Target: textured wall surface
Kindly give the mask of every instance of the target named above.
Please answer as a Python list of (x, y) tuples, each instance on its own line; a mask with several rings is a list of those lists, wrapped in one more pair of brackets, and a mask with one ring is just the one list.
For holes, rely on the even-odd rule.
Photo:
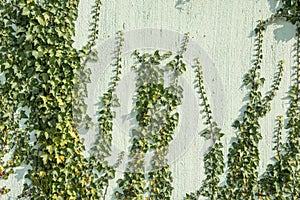
[[(151, 51), (157, 48), (172, 48), (167, 50), (175, 51), (181, 36), (186, 32), (190, 33), (192, 49), (186, 59), (188, 63), (192, 54), (196, 52), (200, 58), (204, 59), (204, 73), (209, 100), (216, 120), (225, 134), (223, 140), (225, 147), (224, 152), (225, 156), (235, 134), (231, 126), (232, 122), (239, 117), (246, 92), (245, 88), (241, 87), (243, 76), (251, 66), (253, 55), (254, 41), (253, 32), (258, 20), (269, 17), (277, 5), (271, 0), (174, 0), (102, 0), (99, 40), (97, 44), (100, 60), (96, 63), (89, 64), (93, 71), (91, 83), (88, 88), (90, 96), (87, 101), (89, 105), (89, 113), (95, 118), (96, 102), (107, 87), (111, 73), (108, 62), (112, 54), (114, 37), (117, 30), (123, 30), (128, 37), (127, 52), (124, 52), (125, 62), (124, 77), (120, 83), (119, 90), (121, 106), (117, 111), (117, 116), (113, 134), (113, 142), (114, 160), (118, 152), (128, 150), (130, 124), (126, 124), (126, 118), (130, 113), (132, 105), (131, 96), (134, 92), (134, 83), (130, 77), (130, 52), (134, 47), (145, 48)], [(204, 177), (203, 156), (210, 144), (198, 135), (203, 128), (196, 94), (193, 89), (193, 77), (192, 70), (189, 65), (186, 74), (181, 80), (185, 87), (183, 104), (179, 109), (181, 114), (179, 126), (170, 148), (170, 154), (169, 158), (174, 179), (173, 186), (174, 186), (173, 199), (182, 199), (185, 194), (198, 189)], [(265, 34), (263, 75), (266, 79), (266, 91), (271, 84), (276, 65), (280, 59), (285, 59), (286, 70), (280, 90), (272, 105), (272, 110), (262, 121), (262, 129), (263, 139), (260, 144), (261, 154), (260, 168), (262, 172), (271, 161), (272, 151), (272, 137), (275, 115), (284, 114), (287, 104), (285, 97), (290, 82), (292, 50), (292, 44), (294, 40), (294, 27), (284, 22), (279, 22), (271, 25)], [(79, 17), (77, 22), (76, 47), (80, 48), (86, 43), (89, 26), (92, 1), (81, 0), (80, 4)], [(11, 176), (7, 186), (14, 189), (9, 195), (14, 200), (22, 188), (22, 179), (24, 169), (20, 168), (17, 175)], [(93, 132), (96, 130), (92, 129), (82, 135), (88, 148), (94, 141)], [(126, 166), (126, 157), (118, 170), (118, 177), (122, 177), (122, 173)], [(109, 194), (115, 189), (115, 184), (112, 180)], [(166, 46), (154, 39), (165, 41)], [(161, 35), (154, 35), (161, 31)], [(139, 33), (135, 32), (139, 28)]]

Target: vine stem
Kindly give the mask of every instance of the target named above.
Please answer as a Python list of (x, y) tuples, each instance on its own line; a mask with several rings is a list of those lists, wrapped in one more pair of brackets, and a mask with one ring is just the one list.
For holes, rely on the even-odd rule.
[(86, 50), (85, 57), (82, 63), (83, 67), (87, 63), (89, 59), (88, 55), (92, 52), (92, 49), (95, 45), (98, 38), (99, 29), (100, 13), (100, 9), (102, 4), (101, 0), (95, 0), (95, 5), (92, 11), (93, 15), (92, 17), (94, 21), (92, 22), (92, 26), (91, 30), (92, 30), (91, 34), (89, 36), (89, 40), (86, 45), (87, 46), (84, 46), (83, 50)]
[(182, 44), (178, 53), (177, 60), (176, 58), (176, 63), (174, 68), (174, 72), (173, 85), (176, 87), (178, 84), (179, 69), (180, 65), (180, 61), (182, 60), (184, 52), (185, 53), (186, 52), (188, 43), (189, 43), (189, 33), (187, 33), (189, 32), (185, 33)]
[[(253, 80), (251, 82), (251, 90), (255, 90), (254, 86), (256, 81), (255, 79), (257, 76), (257, 69), (258, 71), (261, 67), (261, 66), (263, 55), (262, 56), (263, 36), (264, 26), (265, 22), (261, 20), (258, 25), (256, 32), (257, 36), (257, 47), (256, 52), (257, 52), (256, 56), (256, 60), (254, 62), (254, 67), (252, 73), (252, 78)], [(250, 97), (251, 99), (251, 94)]]
[(108, 186), (109, 186), (108, 184), (105, 188), (103, 196), (103, 200), (107, 199), (106, 198), (106, 197), (108, 190)]
[(213, 129), (214, 127), (212, 119), (211, 109), (207, 99), (206, 94), (204, 88), (205, 88), (203, 82), (204, 79), (202, 70), (202, 66), (198, 57), (195, 61), (196, 71), (196, 76), (198, 80), (198, 84), (197, 82), (199, 88), (200, 98), (203, 102), (204, 108), (204, 114), (205, 114), (207, 119), (207, 123), (209, 126), (209, 128), (211, 135), (213, 143), (214, 144), (215, 144), (217, 139), (215, 133)]
[(296, 59), (297, 59), (296, 63), (297, 67), (296, 65), (297, 74), (296, 72), (297, 76), (296, 78), (297, 88), (297, 98), (296, 102), (298, 109), (298, 114), (299, 112), (299, 108), (300, 110), (299, 106), (300, 94), (299, 95), (300, 91), (300, 25), (298, 22), (297, 28), (297, 32), (296, 36), (297, 38), (296, 55)]

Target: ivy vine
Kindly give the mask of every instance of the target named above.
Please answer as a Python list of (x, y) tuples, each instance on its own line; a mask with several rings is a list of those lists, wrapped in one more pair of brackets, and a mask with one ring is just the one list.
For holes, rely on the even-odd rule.
[[(269, 18), (265, 20), (260, 20), (255, 30), (256, 35), (255, 54), (254, 65), (246, 75), (243, 80), (244, 85), (249, 89), (248, 101), (241, 120), (236, 120), (233, 125), (237, 132), (237, 141), (233, 142), (229, 150), (227, 165), (226, 179), (226, 183), (220, 186), (219, 178), (221, 174), (222, 158), (222, 153), (214, 152), (211, 157), (207, 156), (215, 149), (212, 148), (204, 158), (206, 178), (201, 189), (194, 193), (187, 194), (186, 199), (197, 199), (202, 195), (214, 199), (300, 199), (299, 190), (300, 186), (299, 177), (300, 166), (299, 159), (299, 115), (299, 80), (300, 82), (299, 63), (300, 52), (299, 43), (299, 22), (300, 6), (299, 1), (283, 0), (281, 8)], [(283, 127), (282, 116), (277, 117), (277, 126), (275, 132), (275, 145), (274, 150), (276, 154), (274, 158), (277, 162), (269, 165), (266, 171), (260, 179), (258, 175), (259, 155), (258, 144), (262, 137), (260, 129), (260, 118), (264, 117), (271, 109), (270, 104), (279, 88), (283, 72), (283, 61), (279, 62), (277, 71), (274, 76), (274, 80), (270, 90), (263, 97), (260, 90), (266, 79), (261, 77), (260, 72), (263, 57), (262, 53), (263, 43), (263, 34), (267, 26), (279, 19), (283, 19), (295, 25), (296, 27), (296, 37), (297, 41), (295, 47), (296, 57), (293, 77), (295, 77), (294, 82), (289, 91), (290, 107), (287, 112), (287, 116), (288, 122), (285, 128), (288, 130), (288, 138), (286, 143), (282, 143), (281, 131)], [(204, 111), (208, 120), (204, 124), (210, 124), (211, 114), (206, 98), (203, 91), (204, 87), (201, 84), (203, 79), (200, 72), (200, 80), (197, 86), (200, 88), (200, 99), (203, 101)], [(217, 176), (211, 184), (206, 184), (210, 177), (214, 177), (217, 172)], [(211, 137), (211, 131), (205, 130), (204, 136)], [(212, 168), (210, 164), (213, 159), (218, 160)], [(200, 65), (198, 60), (196, 66)]]
[[(94, 49), (99, 33), (101, 0), (96, 0), (92, 12), (91, 32), (87, 44), (80, 50), (73, 48), (75, 29), (74, 23), (78, 14), (78, 0), (59, 1), (55, 0), (44, 1), (30, 0), (1, 0), (0, 5), (0, 67), (2, 79), (0, 89), (0, 181), (4, 183), (17, 167), (28, 164), (29, 168), (25, 176), (26, 182), (18, 199), (106, 199), (108, 189), (111, 180), (115, 179), (116, 169), (121, 162), (125, 152), (121, 152), (118, 160), (113, 166), (106, 161), (111, 154), (113, 123), (115, 116), (114, 107), (120, 106), (116, 91), (122, 70), (122, 49), (124, 40), (122, 31), (117, 33), (116, 50), (112, 66), (114, 73), (107, 92), (103, 94), (98, 114), (98, 123), (99, 131), (96, 135), (96, 141), (89, 157), (82, 155), (85, 149), (77, 128), (92, 126), (91, 119), (86, 113), (87, 106), (83, 99), (88, 95), (86, 86), (89, 81), (90, 70), (85, 66), (89, 60), (97, 59), (97, 53)], [(255, 59), (252, 67), (244, 77), (243, 84), (248, 90), (246, 108), (240, 119), (234, 121), (233, 126), (237, 134), (236, 139), (231, 145), (226, 164), (223, 153), (222, 133), (214, 119), (206, 93), (201, 64), (199, 58), (194, 61), (196, 86), (204, 118), (205, 130), (200, 134), (213, 143), (204, 157), (205, 177), (202, 184), (196, 192), (186, 194), (186, 199), (197, 199), (202, 196), (211, 199), (300, 199), (300, 135), (300, 4), (298, 0), (280, 0), (281, 6), (269, 19), (259, 21), (256, 28)], [(133, 54), (137, 64), (132, 69), (137, 74), (136, 83), (135, 108), (137, 127), (131, 131), (131, 143), (128, 166), (122, 177), (117, 180), (118, 190), (114, 193), (115, 199), (172, 199), (173, 179), (167, 157), (169, 146), (179, 122), (179, 114), (176, 109), (182, 102), (183, 90), (178, 80), (187, 68), (183, 58), (190, 36), (186, 34), (178, 53), (172, 57), (172, 53), (156, 51), (152, 53), (142, 53), (136, 50)], [(272, 102), (280, 85), (283, 74), (284, 62), (280, 60), (271, 87), (265, 95), (260, 92), (265, 80), (260, 74), (263, 56), (263, 34), (270, 24), (280, 19), (292, 23), (296, 28), (295, 58), (295, 66), (293, 67), (292, 84), (288, 92), (290, 101), (286, 116), (277, 116), (274, 134), (274, 163), (269, 164), (262, 177), (258, 177), (259, 153), (258, 145), (262, 138), (260, 127), (262, 118), (270, 111)], [(146, 171), (145, 157), (148, 153), (153, 155), (150, 162), (150, 171)], [(0, 197), (8, 193), (10, 188), (2, 187), (0, 191)], [(165, 83), (165, 73), (172, 76), (170, 83)], [(287, 141), (281, 139), (284, 129), (287, 133)], [(227, 176), (222, 183), (221, 175)]]
[[(74, 22), (77, 17), (78, 1), (44, 1), (26, 0), (16, 1), (1, 1), (1, 71), (6, 80), (1, 86), (1, 113), (1, 153), (1, 178), (7, 179), (9, 174), (14, 173), (14, 168), (23, 164), (31, 166), (25, 177), (27, 181), (24, 185), (23, 191), (19, 198), (42, 199), (85, 199), (93, 197), (96, 190), (91, 186), (94, 181), (89, 171), (88, 161), (83, 155), (84, 148), (74, 123), (73, 108), (74, 84), (78, 83), (75, 72), (81, 68), (81, 54), (72, 46), (75, 29)], [(4, 194), (9, 191), (4, 187), (0, 192)], [(4, 156), (11, 152), (10, 157), (5, 161)], [(20, 126), (21, 120), (25, 120), (24, 125)]]
[[(132, 130), (132, 145), (130, 149), (130, 161), (124, 174), (124, 178), (117, 181), (122, 191), (115, 194), (117, 199), (171, 199), (172, 191), (173, 190), (172, 183), (173, 180), (166, 156), (168, 152), (169, 143), (172, 141), (175, 129), (178, 123), (179, 116), (178, 112), (172, 113), (181, 102), (182, 94), (182, 87), (178, 85), (178, 78), (185, 70), (185, 64), (183, 61), (183, 53), (185, 52), (188, 41), (188, 34), (186, 34), (179, 52), (176, 56), (163, 67), (163, 62), (171, 56), (171, 52), (162, 54), (157, 50), (152, 54), (146, 53), (142, 54), (137, 51), (133, 52), (137, 61), (136, 65), (133, 67), (138, 76), (136, 82), (137, 93), (135, 110), (137, 111), (136, 120), (140, 128)], [(150, 173), (145, 171), (145, 155), (153, 151)], [(173, 77), (169, 86), (165, 87), (164, 74), (171, 71)]]

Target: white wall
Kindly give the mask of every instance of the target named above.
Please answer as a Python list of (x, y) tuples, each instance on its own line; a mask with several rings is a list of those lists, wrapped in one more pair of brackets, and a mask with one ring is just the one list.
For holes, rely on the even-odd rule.
[[(203, 60), (206, 85), (214, 116), (225, 134), (224, 141), (226, 155), (234, 133), (231, 124), (239, 116), (246, 90), (241, 88), (242, 77), (251, 66), (254, 44), (253, 32), (258, 20), (267, 18), (274, 10), (275, 0), (253, 0), (249, 1), (233, 0), (178, 0), (181, 5), (176, 6), (177, 0), (103, 0), (101, 9), (100, 32), (98, 45), (100, 61), (89, 65), (96, 72), (92, 76), (92, 82), (89, 86), (90, 96), (88, 101), (90, 114), (94, 115), (95, 108), (94, 103), (107, 87), (111, 73), (109, 66), (109, 62), (112, 51), (115, 34), (118, 30), (124, 30), (128, 42), (127, 51), (123, 54), (127, 58), (124, 62), (125, 68), (124, 77), (121, 81), (118, 89), (121, 100), (121, 108), (117, 110), (117, 117), (114, 129), (114, 144), (115, 152), (128, 149), (129, 131), (130, 125), (123, 121), (124, 116), (130, 112), (131, 100), (130, 96), (133, 92), (134, 84), (130, 77), (130, 52), (134, 47), (145, 48), (152, 51), (156, 48), (170, 48), (169, 50), (175, 51), (181, 36), (186, 32), (190, 32), (192, 49), (186, 57), (193, 56), (195, 52)], [(203, 179), (204, 170), (202, 160), (209, 143), (196, 134), (204, 128), (197, 105), (198, 99), (192, 88), (193, 77), (192, 70), (189, 68), (182, 80), (186, 89), (183, 105), (179, 109), (181, 114), (180, 123), (170, 150), (170, 163), (174, 178), (174, 185), (173, 200), (182, 199), (185, 194), (198, 189)], [(270, 86), (277, 62), (283, 58), (287, 61), (282, 86), (272, 105), (272, 110), (262, 121), (262, 129), (263, 139), (260, 144), (261, 152), (261, 171), (271, 162), (272, 150), (272, 137), (275, 115), (283, 114), (287, 106), (287, 100), (281, 100), (285, 97), (290, 82), (292, 49), (291, 45), (295, 42), (293, 26), (283, 22), (279, 22), (270, 26), (265, 35), (264, 62), (263, 74), (266, 78), (266, 86)], [(90, 14), (92, 1), (82, 0), (80, 4), (79, 18), (77, 22), (76, 47), (80, 48), (87, 40), (87, 31), (91, 19)], [(14, 176), (10, 178), (8, 187), (13, 188), (10, 199), (16, 199), (16, 195), (21, 191), (20, 181)], [(93, 129), (83, 135), (88, 146), (93, 143)], [(126, 163), (119, 167), (118, 175), (120, 178)], [(166, 43), (152, 41), (155, 39), (161, 40)], [(163, 39), (166, 35), (170, 36), (168, 40)], [(161, 30), (162, 35), (156, 35)], [(191, 61), (188, 57), (185, 61)], [(128, 88), (128, 92), (123, 92)], [(136, 29), (140, 30), (139, 34)]]

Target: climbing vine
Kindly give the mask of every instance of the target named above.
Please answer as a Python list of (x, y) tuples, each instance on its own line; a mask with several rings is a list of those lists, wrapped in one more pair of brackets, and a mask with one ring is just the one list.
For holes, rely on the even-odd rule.
[[(226, 184), (220, 188), (219, 178), (221, 174), (220, 172), (217, 176), (211, 184), (207, 185), (207, 178), (204, 181), (203, 185), (199, 191), (187, 195), (186, 199), (198, 199), (200, 195), (206, 196), (210, 199), (253, 199), (257, 198), (272, 199), (298, 199), (299, 197), (299, 158), (299, 97), (299, 51), (299, 16), (300, 6), (299, 1), (286, 0), (281, 2), (283, 6), (278, 11), (269, 18), (265, 20), (260, 20), (255, 30), (256, 36), (255, 53), (255, 57), (253, 66), (245, 76), (243, 82), (245, 86), (249, 89), (248, 100), (245, 111), (243, 112), (242, 119), (234, 121), (233, 126), (237, 132), (236, 140), (230, 147), (228, 156), (226, 178)], [(262, 137), (260, 129), (260, 119), (266, 115), (271, 109), (270, 104), (276, 93), (279, 88), (283, 73), (283, 61), (279, 62), (277, 71), (274, 76), (274, 80), (270, 90), (263, 97), (260, 90), (266, 80), (261, 77), (259, 70), (262, 68), (262, 62), (263, 34), (267, 26), (279, 19), (283, 19), (296, 25), (296, 37), (297, 41), (295, 46), (296, 58), (294, 70), (294, 83), (289, 91), (290, 107), (287, 112), (288, 123), (285, 128), (288, 130), (288, 137), (287, 142), (283, 144), (281, 140), (281, 131), (283, 127), (283, 117), (277, 117), (277, 126), (275, 132), (275, 145), (274, 149), (276, 153), (275, 157), (276, 163), (270, 164), (260, 180), (258, 176), (259, 154), (258, 144)], [(211, 171), (207, 170), (209, 166), (205, 164), (206, 174), (207, 177), (212, 177), (219, 171), (219, 167), (223, 163), (220, 159), (217, 164), (213, 167)], [(210, 110), (207, 103), (207, 99), (204, 95), (200, 95), (200, 99), (203, 101), (204, 111), (208, 119), (212, 119)], [(216, 160), (222, 153), (214, 153), (212, 157)], [(211, 158), (207, 156), (209, 152), (205, 157), (204, 163), (208, 163)], [(201, 194), (201, 189), (209, 192)], [(212, 131), (206, 131), (208, 137)], [(218, 188), (213, 191), (212, 188)], [(209, 121), (204, 124), (209, 124)]]
[(283, 122), (283, 116), (278, 116), (276, 120), (277, 124), (277, 125), (275, 129), (274, 140), (274, 145), (273, 149), (275, 153), (274, 159), (276, 160), (276, 164), (269, 164), (266, 171), (263, 175), (263, 177), (260, 181), (261, 188), (265, 191), (259, 191), (258, 195), (265, 196), (272, 199), (285, 199), (284, 191), (282, 190), (284, 180), (287, 174), (285, 176), (283, 165), (284, 167), (283, 158), (282, 160), (283, 152), (282, 136)]
[[(120, 79), (123, 66), (122, 59), (122, 50), (124, 43), (123, 32), (117, 32), (114, 60), (111, 66), (114, 74), (107, 91), (102, 95), (98, 115), (96, 140), (89, 156), (84, 156), (85, 149), (77, 128), (92, 127), (91, 119), (86, 113), (87, 106), (83, 99), (88, 95), (87, 86), (91, 72), (86, 66), (88, 61), (97, 59), (97, 53), (94, 49), (99, 33), (101, 0), (96, 0), (92, 12), (91, 32), (87, 44), (80, 50), (73, 48), (75, 29), (74, 23), (78, 14), (78, 0), (59, 1), (55, 0), (46, 1), (30, 0), (1, 0), (0, 5), (0, 67), (1, 73), (0, 98), (0, 181), (4, 183), (17, 167), (27, 165), (29, 168), (25, 176), (26, 181), (19, 199), (106, 199), (110, 181), (116, 178), (116, 169), (121, 162), (125, 152), (121, 152), (118, 161), (112, 165), (106, 160), (110, 157), (113, 135), (113, 121), (116, 115), (114, 108), (120, 106), (116, 90)], [(233, 127), (237, 135), (230, 147), (226, 162), (223, 154), (222, 133), (214, 119), (206, 93), (201, 63), (199, 59), (194, 61), (196, 86), (199, 97), (206, 128), (200, 134), (213, 143), (204, 157), (205, 177), (198, 190), (186, 195), (185, 199), (197, 199), (202, 196), (211, 199), (300, 199), (300, 162), (299, 158), (300, 146), (300, 6), (299, 0), (280, 0), (281, 6), (269, 19), (259, 21), (256, 28), (255, 57), (253, 65), (243, 78), (243, 84), (248, 90), (246, 105), (241, 117), (233, 122)], [(182, 103), (183, 89), (179, 83), (179, 78), (186, 70), (184, 56), (190, 37), (186, 33), (178, 53), (172, 57), (172, 52), (155, 51), (151, 53), (134, 51), (133, 56), (136, 61), (133, 71), (136, 75), (135, 114), (136, 127), (131, 131), (131, 143), (127, 167), (122, 177), (117, 180), (118, 188), (114, 193), (115, 199), (172, 199), (173, 179), (167, 157), (180, 117), (177, 108)], [(271, 103), (279, 89), (284, 70), (284, 62), (280, 60), (271, 86), (267, 94), (262, 94), (261, 90), (265, 80), (260, 74), (263, 57), (263, 34), (270, 24), (280, 19), (292, 23), (296, 30), (294, 50), (295, 56), (291, 86), (288, 92), (290, 101), (286, 116), (277, 116), (274, 134), (274, 163), (270, 163), (260, 179), (258, 174), (259, 156), (258, 146), (263, 136), (261, 132), (261, 121), (271, 109)], [(146, 170), (146, 154), (152, 154), (149, 171)], [(8, 193), (10, 188), (0, 187), (0, 197)], [(166, 73), (172, 77), (168, 84), (165, 80)], [(284, 131), (288, 132), (286, 141), (282, 140)], [(184, 4), (189, 1), (177, 1)], [(225, 180), (221, 181), (224, 174)]]
[[(7, 178), (9, 174), (14, 172), (13, 168), (22, 164), (31, 166), (25, 177), (27, 181), (24, 185), (23, 191), (19, 198), (42, 199), (84, 199), (92, 197), (95, 191), (90, 186), (93, 182), (92, 175), (88, 173), (88, 163), (82, 154), (84, 148), (74, 124), (73, 109), (74, 83), (78, 82), (74, 72), (81, 67), (81, 58), (79, 52), (72, 47), (75, 29), (74, 22), (77, 17), (78, 1), (45, 1), (23, 0), (19, 1), (1, 1), (1, 71), (6, 80), (1, 86), (2, 111), (1, 122), (1, 152), (11, 154), (8, 160), (4, 161), (5, 154), (1, 154), (1, 178)], [(3, 195), (7, 191), (4, 187), (1, 191)], [(21, 120), (25, 120), (24, 125), (20, 126)]]
[(265, 116), (270, 109), (270, 102), (273, 98), (278, 87), (283, 73), (283, 63), (280, 62), (278, 71), (275, 77), (274, 83), (266, 96), (262, 97), (260, 89), (264, 83), (264, 78), (261, 78), (259, 72), (261, 68), (262, 57), (262, 48), (263, 22), (260, 22), (257, 29), (257, 41), (256, 58), (254, 62), (254, 65), (244, 79), (244, 84), (250, 89), (249, 96), (249, 101), (247, 104), (246, 110), (243, 114), (242, 121), (235, 121), (233, 125), (238, 131), (237, 142), (234, 142), (229, 150), (229, 156), (228, 164), (229, 172), (227, 175), (227, 184), (232, 190), (230, 191), (233, 199), (241, 199), (248, 198), (253, 199), (258, 188), (257, 182), (258, 178), (258, 173), (257, 169), (259, 164), (259, 155), (258, 144), (262, 137), (260, 130), (260, 124), (259, 119)]
[(212, 145), (209, 150), (204, 156), (204, 160), (205, 172), (206, 177), (201, 188), (197, 191), (195, 193), (187, 194), (185, 199), (198, 199), (202, 195), (211, 199), (220, 199), (221, 197), (222, 188), (219, 186), (220, 182), (219, 176), (224, 172), (224, 158), (222, 150), (223, 145), (220, 141), (221, 137), (225, 134), (223, 134), (215, 121), (213, 121), (212, 112), (209, 104), (204, 85), (204, 81), (203, 76), (202, 67), (199, 59), (196, 59), (194, 66), (195, 66), (196, 82), (195, 86), (198, 90), (199, 96), (202, 102), (201, 102), (200, 106), (203, 107), (203, 112), (205, 120), (204, 124), (208, 127), (204, 130), (201, 134), (204, 138), (212, 141)]
[(75, 70), (75, 78), (76, 82), (74, 82), (73, 107), (73, 116), (75, 125), (79, 128), (86, 127), (84, 128), (89, 128), (93, 126), (90, 116), (86, 114), (87, 106), (84, 100), (88, 95), (87, 84), (90, 83), (90, 78), (91, 72), (90, 68), (86, 67), (88, 61), (97, 61), (97, 52), (94, 47), (96, 44), (97, 39), (98, 41), (100, 16), (101, 0), (95, 0), (95, 4), (93, 7), (91, 14), (93, 19), (90, 25), (90, 34), (88, 38), (87, 44), (79, 51), (79, 55), (81, 59), (81, 66)]
[(99, 111), (98, 126), (99, 130), (94, 147), (92, 149), (92, 155), (90, 158), (90, 169), (97, 172), (96, 175), (96, 182), (93, 184), (97, 192), (101, 195), (97, 196), (98, 199), (102, 198), (105, 199), (107, 191), (109, 185), (109, 181), (115, 177), (115, 170), (118, 166), (122, 160), (123, 154), (121, 151), (120, 157), (120, 161), (112, 166), (108, 163), (106, 159), (111, 155), (112, 135), (113, 125), (113, 120), (115, 117), (115, 112), (112, 108), (120, 106), (119, 101), (117, 95), (115, 94), (116, 88), (120, 79), (122, 67), (121, 60), (122, 62), (121, 54), (123, 43), (123, 33), (119, 31), (117, 34), (117, 39), (115, 52), (114, 61), (112, 65), (114, 73), (111, 83), (107, 92), (102, 95), (101, 102), (101, 107)]
[[(172, 113), (181, 102), (182, 94), (182, 87), (178, 85), (178, 76), (182, 74), (185, 70), (185, 64), (183, 61), (183, 54), (186, 50), (186, 46), (188, 42), (188, 34), (186, 34), (179, 52), (176, 56), (163, 67), (163, 62), (171, 56), (171, 51), (163, 54), (156, 50), (153, 54), (146, 53), (142, 54), (137, 51), (133, 52), (137, 61), (136, 65), (133, 67), (138, 76), (136, 82), (137, 93), (135, 110), (137, 111), (136, 120), (140, 128), (132, 130), (132, 145), (130, 149), (130, 161), (124, 175), (124, 179), (119, 179), (118, 183), (122, 191), (115, 194), (117, 199), (163, 199), (171, 199), (172, 191), (173, 190), (172, 183), (173, 180), (166, 156), (168, 152), (169, 144), (172, 141), (175, 129), (178, 123), (179, 112)], [(145, 168), (145, 157), (148, 152), (153, 152), (150, 172), (146, 173)], [(165, 86), (164, 73), (171, 72), (173, 77), (171, 82), (168, 87)]]

